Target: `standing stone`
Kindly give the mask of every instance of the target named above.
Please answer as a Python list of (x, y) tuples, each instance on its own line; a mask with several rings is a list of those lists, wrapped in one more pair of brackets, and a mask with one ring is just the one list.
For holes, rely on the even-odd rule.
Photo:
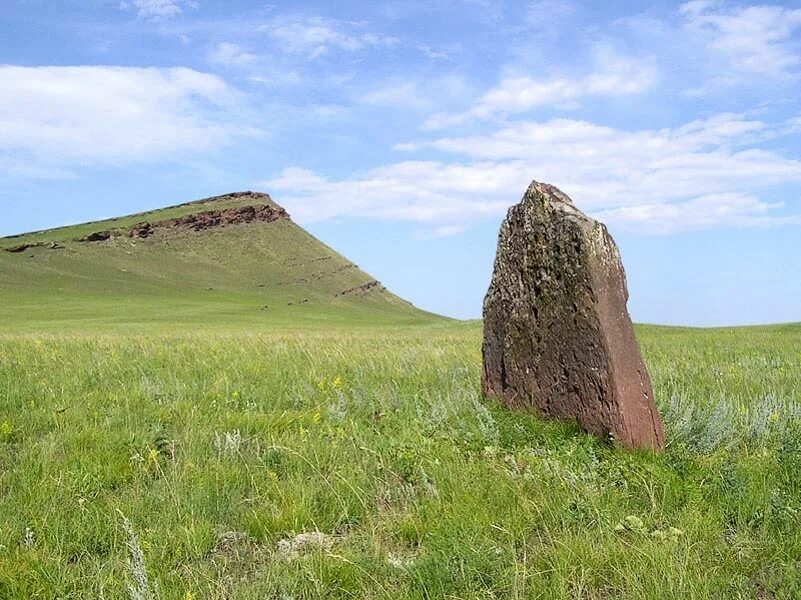
[(662, 423), (654, 402), (651, 382), (640, 354), (626, 305), (628, 293), (619, 251), (604, 225), (584, 215), (563, 192), (550, 185), (533, 181), (520, 203), (510, 208), (501, 228), (492, 281), (484, 302), (484, 327), (482, 388), (486, 395), (499, 399), (511, 407), (533, 409), (544, 416), (564, 420), (576, 420), (584, 430), (600, 437), (611, 436), (615, 442), (627, 447), (661, 449), (664, 443)]

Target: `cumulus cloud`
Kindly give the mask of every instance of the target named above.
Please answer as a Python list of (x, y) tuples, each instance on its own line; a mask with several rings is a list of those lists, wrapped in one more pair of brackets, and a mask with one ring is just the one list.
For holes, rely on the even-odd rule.
[(151, 161), (196, 154), (225, 144), (237, 137), (259, 133), (233, 116), (242, 109), (243, 98), (219, 77), (185, 68), (141, 68), (94, 66), (66, 67), (36, 67), (0, 66), (0, 87), (5, 91), (0, 97), (0, 152), (26, 159), (30, 168), (44, 164), (56, 166), (124, 164), (131, 161)]
[(732, 67), (741, 71), (760, 75), (783, 76), (795, 71), (801, 62), (801, 44), (796, 33), (801, 27), (801, 9), (794, 9), (773, 5), (742, 6), (729, 8), (718, 2), (707, 0), (693, 0), (682, 5), (679, 10), (686, 22), (687, 27), (703, 37), (711, 49), (727, 59)]
[(559, 119), (543, 122), (523, 122), (486, 136), (438, 139), (420, 144), (404, 144), (401, 149), (409, 151), (431, 148), (469, 158), (460, 162), (436, 161), (404, 161), (371, 170), (352, 178), (332, 180), (303, 169), (288, 169), (263, 185), (279, 194), (281, 198), (301, 219), (310, 220), (349, 216), (412, 221), (427, 224), (435, 230), (457, 232), (467, 224), (501, 215), (533, 178), (558, 184), (584, 209), (617, 226), (662, 233), (719, 226), (767, 225), (799, 222), (799, 216), (782, 216), (783, 204), (762, 202), (757, 193), (790, 183), (801, 183), (801, 162), (750, 146), (769, 130), (778, 136), (782, 132), (765, 123), (735, 114), (721, 114), (705, 120), (693, 121), (672, 129), (626, 131), (577, 120)]

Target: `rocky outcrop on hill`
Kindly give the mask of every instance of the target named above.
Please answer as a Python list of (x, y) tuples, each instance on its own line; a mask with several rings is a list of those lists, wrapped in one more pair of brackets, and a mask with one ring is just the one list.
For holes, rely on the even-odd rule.
[[(151, 222), (145, 221), (138, 223), (128, 230), (117, 229), (95, 232), (77, 239), (80, 242), (92, 242), (103, 241), (116, 237), (126, 237), (142, 239), (149, 237), (158, 231), (197, 231), (228, 226), (258, 222), (270, 222), (290, 218), (287, 212), (281, 207), (270, 203), (224, 209), (203, 211), (179, 217)], [(207, 203), (216, 200), (249, 196), (255, 199), (270, 199), (266, 194), (250, 192), (241, 192), (194, 202), (193, 204)]]
[(373, 291), (384, 291), (385, 289), (383, 285), (377, 280), (373, 280), (363, 284), (347, 289), (337, 294), (337, 296), (358, 295), (364, 295)]
[(81, 242), (93, 242), (104, 241), (109, 239), (113, 237), (114, 233), (113, 231), (102, 231), (98, 232), (94, 232), (85, 236), (76, 239), (76, 241)]
[(147, 225), (151, 228), (165, 228), (177, 230), (188, 229), (195, 231), (224, 226), (257, 222), (270, 222), (282, 219), (288, 219), (289, 215), (283, 208), (269, 205), (259, 205), (217, 210), (205, 211), (151, 224), (145, 223), (139, 225)]
[(56, 242), (32, 242), (3, 248), (4, 251), (11, 253), (22, 253), (30, 249), (41, 248), (45, 248), (49, 250), (56, 250), (63, 249), (63, 246)]
[(38, 242), (32, 243), (21, 244), (4, 248), (5, 251), (11, 253), (20, 253), (24, 252), (29, 249), (40, 247), (46, 245), (42, 242)]
[(565, 194), (553, 186), (534, 181), (520, 203), (511, 208), (501, 228), (492, 282), (484, 302), (484, 328), (482, 388), (486, 395), (498, 398), (509, 406), (534, 409), (543, 416), (577, 421), (584, 430), (602, 437), (610, 436), (622, 446), (661, 449), (664, 443), (662, 423), (655, 405), (650, 379), (640, 355), (627, 307), (628, 291), (618, 249), (604, 225), (582, 214)]

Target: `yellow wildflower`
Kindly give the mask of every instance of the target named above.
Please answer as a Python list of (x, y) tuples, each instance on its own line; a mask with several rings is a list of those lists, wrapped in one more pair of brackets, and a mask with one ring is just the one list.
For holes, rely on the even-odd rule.
[(0, 422), (0, 441), (7, 441), (11, 439), (13, 431), (13, 427), (10, 421), (6, 419)]

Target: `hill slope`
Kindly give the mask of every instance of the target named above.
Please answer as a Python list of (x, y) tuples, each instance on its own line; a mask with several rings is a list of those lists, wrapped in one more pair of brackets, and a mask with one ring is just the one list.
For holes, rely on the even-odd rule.
[(109, 326), (202, 324), (206, 327), (234, 322), (274, 324), (371, 323), (404, 324), (438, 319), (388, 292), (379, 282), (292, 222), (288, 214), (264, 193), (238, 192), (119, 218), (0, 238), (0, 330)]

